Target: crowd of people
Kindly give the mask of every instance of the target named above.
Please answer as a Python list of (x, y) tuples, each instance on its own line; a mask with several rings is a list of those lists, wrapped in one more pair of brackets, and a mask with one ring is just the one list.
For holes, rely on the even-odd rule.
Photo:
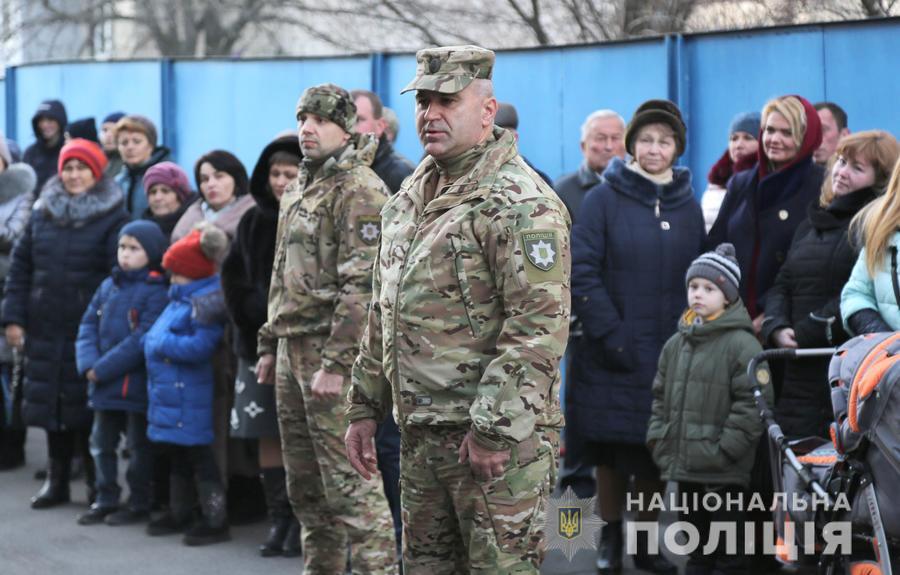
[[(343, 573), (348, 545), (355, 573), (391, 573), (401, 552), (407, 572), (531, 572), (541, 560), (539, 518), (561, 461), (561, 482), (583, 496), (597, 495), (603, 521), (597, 572), (621, 571), (626, 494), (660, 495), (671, 480), (685, 493), (764, 491), (767, 459), (745, 366), (762, 348), (833, 347), (861, 333), (900, 329), (896, 255), (900, 239), (900, 146), (891, 134), (877, 129), (851, 134), (841, 107), (788, 94), (733, 117), (722, 157), (710, 168), (701, 202), (690, 170), (677, 164), (691, 137), (678, 106), (667, 100), (646, 100), (625, 120), (612, 109), (592, 112), (581, 127), (582, 166), (554, 183), (518, 154), (516, 108), (496, 101), (491, 87), (494, 53), (472, 46), (421, 50), (416, 58), (416, 128), (426, 154), (418, 167), (393, 151), (388, 111), (375, 93), (325, 84), (305, 90), (296, 106), (297, 130), (280, 134), (264, 147), (251, 173), (227, 150), (213, 150), (196, 159), (191, 176), (173, 161), (150, 119), (116, 112), (102, 120), (99, 138), (92, 120), (69, 124), (61, 101), (43, 102), (32, 119), (36, 141), (20, 159), (13, 143), (0, 138), (0, 269), (5, 285), (0, 315), (6, 338), (0, 349), (4, 395), (0, 469), (22, 466), (25, 425), (46, 430), (48, 459), (44, 484), (30, 503), (35, 510), (67, 503), (77, 466), (88, 483), (89, 507), (76, 518), (78, 525), (145, 523), (148, 535), (182, 534), (187, 546), (222, 542), (239, 514), (228, 493), (261, 490), (272, 526), (261, 555), (303, 556), (308, 573)], [(831, 413), (826, 361), (808, 359), (771, 367), (773, 384), (765, 389), (788, 436), (826, 435)], [(751, 558), (701, 550), (690, 556), (687, 573), (747, 573)], [(677, 569), (645, 539), (638, 539), (633, 563), (656, 574)], [(567, 349), (565, 413), (559, 408), (560, 361)], [(711, 514), (684, 519), (704, 524), (736, 517)], [(127, 498), (117, 480), (119, 464), (127, 464)], [(656, 520), (655, 510), (639, 510), (639, 520)]]

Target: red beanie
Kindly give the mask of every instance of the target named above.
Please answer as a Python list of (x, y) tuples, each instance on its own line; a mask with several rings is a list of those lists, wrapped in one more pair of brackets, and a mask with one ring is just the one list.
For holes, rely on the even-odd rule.
[(216, 262), (208, 258), (201, 248), (201, 230), (195, 228), (191, 233), (172, 244), (164, 254), (162, 262), (163, 268), (173, 273), (193, 279), (202, 279), (214, 275), (216, 271)]
[(60, 152), (58, 162), (58, 172), (61, 173), (66, 162), (71, 159), (78, 159), (88, 166), (96, 180), (101, 179), (108, 162), (105, 154), (101, 148), (95, 143), (85, 139), (80, 138), (76, 138), (71, 140), (63, 146)]

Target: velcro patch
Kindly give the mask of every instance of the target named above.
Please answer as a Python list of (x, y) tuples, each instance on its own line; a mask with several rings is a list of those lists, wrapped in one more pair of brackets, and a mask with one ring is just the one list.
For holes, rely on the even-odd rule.
[(526, 275), (529, 282), (560, 281), (564, 280), (564, 270), (561, 261), (560, 247), (556, 230), (532, 230), (521, 232), (521, 245), (525, 258)]
[(375, 245), (379, 242), (381, 234), (381, 220), (379, 215), (367, 215), (357, 217), (356, 231), (357, 235), (362, 242), (367, 245)]

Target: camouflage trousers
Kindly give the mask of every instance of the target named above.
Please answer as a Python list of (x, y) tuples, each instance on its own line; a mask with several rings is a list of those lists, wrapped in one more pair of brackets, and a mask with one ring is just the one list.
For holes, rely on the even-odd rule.
[(328, 402), (311, 399), (312, 375), (321, 367), (321, 352), (325, 336), (307, 336), (279, 340), (277, 353), (276, 382), (276, 399), (283, 454), (287, 475), (287, 490), (295, 514), (303, 527), (304, 574), (309, 575), (332, 575), (344, 573), (347, 545), (350, 544), (353, 575), (395, 573), (396, 547), (391, 514), (378, 477), (366, 482), (351, 467), (346, 456), (343, 439), (348, 423), (345, 413), (345, 400), (349, 377), (342, 394), (336, 399)]
[(468, 462), (459, 465), (459, 447), (469, 428), (414, 425), (403, 428), (401, 448), (401, 500), (403, 519), (403, 555), (404, 571), (407, 575), (484, 574), (538, 573), (542, 556), (543, 514), (555, 477), (555, 453), (558, 446), (558, 432), (536, 433), (529, 439), (513, 447), (504, 476), (486, 481), (475, 480)]

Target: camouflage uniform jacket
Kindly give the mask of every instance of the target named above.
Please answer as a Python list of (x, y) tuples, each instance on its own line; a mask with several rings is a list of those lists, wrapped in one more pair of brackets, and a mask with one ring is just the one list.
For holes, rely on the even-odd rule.
[(484, 144), (472, 169), (438, 192), (426, 207), (422, 189), (437, 172), (435, 160), (427, 157), (382, 210), (383, 231), (366, 331), (353, 370), (348, 411), (351, 421), (367, 418), (381, 419), (392, 406), (399, 425), (470, 425), (480, 445), (497, 451), (529, 438), (537, 425), (562, 426), (559, 404), (559, 363), (566, 345), (570, 312), (570, 285), (569, 216), (556, 194), (521, 160), (512, 133), (495, 127), (494, 137)]
[(371, 296), (372, 272), (380, 234), (380, 211), (390, 192), (370, 167), (378, 142), (371, 136), (361, 136), (356, 147), (351, 142), (338, 158), (329, 158), (313, 176), (302, 165), (298, 178), (288, 186), (281, 199), (277, 231), (277, 243), (268, 300), (268, 319), (259, 332), (258, 354), (275, 353), (277, 338), (288, 338), (306, 335), (328, 335), (323, 349), (322, 367), (326, 372), (348, 376), (357, 351)]

